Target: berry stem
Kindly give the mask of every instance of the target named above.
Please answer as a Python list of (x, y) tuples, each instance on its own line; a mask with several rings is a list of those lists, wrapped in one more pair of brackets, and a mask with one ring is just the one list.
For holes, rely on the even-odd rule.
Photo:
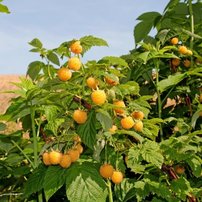
[(105, 162), (109, 163), (108, 162), (108, 157), (107, 159), (108, 155), (107, 152), (108, 154), (107, 149), (107, 141), (105, 141)]
[(35, 128), (35, 110), (31, 103), (30, 111), (31, 115), (31, 121), (32, 129), (33, 139), (34, 155), (34, 167), (36, 168), (38, 165), (38, 155), (37, 140), (37, 136)]
[(113, 197), (111, 185), (111, 182), (108, 178), (107, 183), (109, 195), (109, 202), (113, 202)]

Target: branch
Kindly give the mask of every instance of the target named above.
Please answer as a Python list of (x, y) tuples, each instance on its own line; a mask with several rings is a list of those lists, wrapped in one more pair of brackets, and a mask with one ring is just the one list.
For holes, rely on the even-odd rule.
[(77, 96), (75, 96), (73, 97), (73, 101), (74, 101), (81, 104), (83, 106), (89, 110), (93, 109), (92, 108), (92, 106), (86, 101), (84, 99)]

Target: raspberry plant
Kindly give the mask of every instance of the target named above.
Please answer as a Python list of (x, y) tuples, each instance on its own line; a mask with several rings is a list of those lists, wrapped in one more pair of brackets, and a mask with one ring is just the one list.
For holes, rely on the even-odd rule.
[[(13, 99), (5, 114), (1, 115), (1, 120), (8, 121), (21, 121), (22, 129), (6, 136), (0, 134), (0, 163), (1, 193), (0, 198), (12, 200), (31, 201), (76, 201), (80, 202), (109, 201), (173, 201), (201, 201), (202, 183), (201, 154), (202, 142), (201, 138), (202, 130), (202, 106), (201, 102), (202, 88), (202, 53), (201, 44), (202, 34), (200, 29), (202, 16), (201, 12), (202, 6), (200, 1), (187, 1), (171, 0), (166, 7), (163, 14), (155, 12), (147, 12), (138, 17), (139, 23), (135, 26), (134, 35), (136, 46), (129, 54), (119, 57), (107, 56), (97, 61), (82, 62), (86, 52), (94, 46), (109, 46), (105, 40), (92, 36), (88, 36), (64, 42), (54, 49), (47, 50), (39, 39), (33, 39), (29, 44), (33, 47), (31, 51), (39, 54), (41, 60), (30, 63), (27, 72), (27, 77), (22, 77), (20, 83), (15, 83), (20, 89), (11, 92), (18, 94), (18, 97)], [(58, 151), (63, 154), (79, 145), (83, 147), (79, 158), (64, 168), (58, 165), (44, 165), (42, 157), (45, 152)], [(105, 179), (99, 173), (101, 165), (111, 164), (114, 173), (122, 174), (119, 181), (109, 178)], [(68, 65), (69, 58), (76, 58), (82, 63), (80, 67), (73, 70)], [(85, 113), (85, 121), (76, 121), (74, 113), (77, 109)], [(66, 80), (62, 72), (64, 68), (72, 73)], [(153, 37), (147, 35), (154, 27), (158, 33)], [(29, 133), (30, 139), (21, 139), (25, 132)], [(0, 123), (1, 131), (5, 128), (5, 123)], [(180, 50), (183, 45), (186, 49)], [(175, 37), (175, 43), (172, 42)]]

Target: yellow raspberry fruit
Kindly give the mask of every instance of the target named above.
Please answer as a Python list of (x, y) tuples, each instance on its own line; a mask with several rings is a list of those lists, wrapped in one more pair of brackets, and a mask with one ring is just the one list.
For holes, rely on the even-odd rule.
[(73, 57), (68, 60), (68, 65), (69, 69), (71, 69), (75, 71), (78, 71), (81, 67), (82, 64), (81, 63), (80, 59), (77, 57)]
[(121, 108), (116, 108), (113, 110), (117, 113), (115, 114), (124, 114), (125, 113), (125, 109), (122, 109), (126, 107), (124, 101), (120, 100), (116, 100), (118, 101), (114, 101), (113, 103), (116, 107), (120, 107)]
[(141, 111), (135, 111), (131, 114), (134, 119), (143, 120), (144, 118), (144, 113)]
[(112, 177), (112, 176), (114, 169), (112, 165), (108, 164), (104, 164), (100, 167), (99, 172), (102, 177), (107, 179)]
[(143, 128), (143, 123), (140, 119), (139, 121), (136, 121), (133, 127), (134, 127), (134, 128), (137, 132), (141, 132)]
[(122, 172), (118, 171), (114, 171), (112, 175), (111, 179), (114, 184), (120, 184), (123, 180), (123, 176)]
[(172, 45), (177, 45), (179, 41), (177, 37), (173, 37), (170, 41)]
[(80, 45), (80, 41), (75, 41), (75, 42), (71, 44), (70, 49), (71, 52), (77, 54), (81, 54), (83, 50), (82, 46)]
[(134, 121), (132, 117), (130, 116), (126, 117), (125, 117), (121, 119), (121, 126), (125, 129), (131, 129), (134, 125), (135, 122)]
[(97, 87), (99, 83), (98, 80), (97, 80), (93, 77), (89, 77), (86, 81), (88, 87), (91, 88), (95, 90)]
[(60, 68), (57, 72), (58, 78), (62, 81), (66, 81), (70, 79), (71, 79), (72, 75), (72, 72), (67, 68), (65, 67)]
[(76, 122), (79, 124), (82, 124), (86, 122), (87, 118), (87, 112), (82, 110), (78, 110), (80, 109), (76, 110), (75, 110), (73, 114), (73, 118), (75, 121)]
[(187, 54), (188, 49), (186, 48), (188, 47), (181, 45), (183, 46), (180, 46), (178, 50), (180, 54), (185, 54), (183, 55)]
[(106, 94), (104, 90), (96, 90), (92, 92), (91, 97), (91, 98), (94, 104), (95, 103), (97, 105), (101, 105), (105, 103), (106, 99)]

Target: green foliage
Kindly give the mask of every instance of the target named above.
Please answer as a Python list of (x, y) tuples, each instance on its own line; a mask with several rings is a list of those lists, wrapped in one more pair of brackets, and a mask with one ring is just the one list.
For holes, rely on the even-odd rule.
[(91, 111), (88, 116), (88, 119), (85, 124), (79, 126), (77, 130), (77, 132), (81, 138), (84, 143), (90, 148), (93, 149), (93, 147), (96, 141), (96, 133), (97, 135), (96, 128), (96, 121), (95, 123), (96, 118), (95, 111)]
[[(142, 144), (140, 144), (136, 145), (129, 150), (128, 157), (128, 165), (133, 171), (137, 173), (141, 173), (145, 170), (147, 166), (151, 164), (151, 165), (156, 167), (161, 168), (164, 159), (160, 151), (159, 145), (156, 142), (147, 140), (147, 141)], [(146, 165), (144, 162), (144, 161), (148, 163)]]
[(30, 63), (28, 67), (27, 74), (28, 75), (29, 75), (32, 80), (38, 79), (37, 78), (38, 76), (40, 71), (42, 70), (44, 66), (45, 66), (43, 62), (37, 61), (33, 61), (35, 62)]
[(157, 12), (149, 12), (145, 13), (141, 15), (136, 19), (142, 21), (140, 22), (135, 26), (134, 31), (134, 36), (136, 44), (143, 40), (149, 33), (151, 29), (155, 26), (156, 22), (157, 19), (161, 17), (161, 14)]
[(106, 186), (103, 180), (99, 174), (97, 169), (97, 165), (92, 162), (87, 162), (85, 161), (81, 163), (76, 163), (72, 165), (69, 169), (64, 169), (58, 166), (52, 166), (48, 167), (40, 166), (32, 175), (27, 182), (25, 186), (25, 190), (24, 197), (28, 197), (32, 194), (44, 190), (46, 200), (49, 200), (52, 195), (57, 191), (64, 185), (66, 185), (66, 192), (67, 196), (70, 200), (79, 201), (94, 201), (95, 199), (99, 201), (104, 201), (107, 196)]
[[(201, 104), (202, 86), (201, 29), (202, 22), (201, 11), (202, 6), (201, 2), (171, 0), (166, 7), (163, 14), (155, 12), (147, 12), (138, 17), (139, 22), (134, 29), (134, 35), (136, 46), (129, 54), (121, 57), (107, 56), (97, 61), (87, 61), (79, 71), (72, 71), (72, 77), (67, 81), (60, 81), (58, 74), (59, 67), (68, 67), (68, 59), (75, 55), (82, 61), (86, 52), (95, 46), (109, 46), (105, 40), (90, 35), (64, 42), (57, 47), (49, 50), (44, 47), (42, 42), (36, 38), (29, 43), (32, 47), (31, 51), (39, 54), (42, 60), (31, 62), (28, 67), (27, 77), (22, 77), (20, 83), (12, 83), (19, 88), (8, 92), (19, 96), (12, 99), (6, 113), (0, 116), (1, 121), (22, 121), (22, 127), (18, 131), (4, 136), (5, 122), (0, 123), (0, 176), (2, 193), (7, 194), (9, 190), (19, 193), (23, 193), (23, 197), (17, 195), (14, 200), (44, 200), (60, 199), (72, 201), (157, 201), (166, 201), (170, 202), (202, 200), (201, 196), (202, 158), (201, 154), (202, 142), (201, 137), (202, 131)], [(68, 168), (64, 169), (57, 165), (44, 166), (41, 158), (44, 151), (58, 150), (63, 153), (76, 149), (80, 143), (84, 150), (79, 159)], [(115, 170), (119, 170), (124, 174), (124, 179), (121, 183), (116, 185), (109, 179), (102, 178), (98, 171), (102, 163), (111, 163)], [(90, 94), (97, 89), (91, 89), (85, 81), (90, 77), (94, 77), (98, 83), (96, 87), (105, 92), (107, 99), (103, 105), (94, 105)], [(134, 122), (141, 120), (143, 124), (143, 129), (137, 132), (134, 127), (127, 129), (123, 129), (121, 121), (124, 116), (131, 116)], [(87, 114), (87, 120), (82, 125), (75, 122), (72, 117), (76, 109), (84, 110)], [(79, 55), (72, 53), (70, 47), (72, 43), (79, 40), (84, 51)], [(124, 102), (123, 113), (115, 111), (118, 107), (113, 103), (116, 99)], [(185, 45), (193, 54), (181, 54), (178, 49), (178, 45)], [(158, 33), (153, 37), (147, 36), (154, 27)], [(171, 44), (172, 37), (178, 37), (179, 43), (175, 45)], [(134, 114), (139, 111), (143, 113), (143, 117)], [(185, 61), (190, 61), (190, 66), (186, 68)], [(178, 60), (179, 64), (172, 63), (174, 58)], [(115, 82), (107, 82), (107, 78)]]
[[(10, 12), (7, 6), (1, 3), (0, 3), (0, 12), (3, 13), (9, 14)], [(1, 2), (4, 0), (2, 0), (0, 1)]]
[(76, 164), (71, 167), (67, 172), (66, 185), (66, 191), (68, 198), (72, 201), (84, 202), (87, 201), (92, 202), (96, 200), (97, 201), (101, 202), (106, 200), (107, 194), (106, 186), (103, 180), (99, 174), (95, 165), (89, 162), (85, 162), (80, 165)]
[(90, 49), (91, 47), (96, 46), (108, 46), (107, 42), (104, 40), (100, 38), (92, 36), (93, 35), (88, 35), (90, 36), (85, 36), (79, 39), (83, 48), (83, 53), (84, 53)]
[(162, 92), (166, 90), (167, 90), (173, 86), (177, 85), (177, 84), (185, 78), (187, 77), (187, 74), (185, 73), (183, 74), (170, 75), (167, 79), (161, 80), (158, 84), (158, 86), (157, 86), (160, 92)]

